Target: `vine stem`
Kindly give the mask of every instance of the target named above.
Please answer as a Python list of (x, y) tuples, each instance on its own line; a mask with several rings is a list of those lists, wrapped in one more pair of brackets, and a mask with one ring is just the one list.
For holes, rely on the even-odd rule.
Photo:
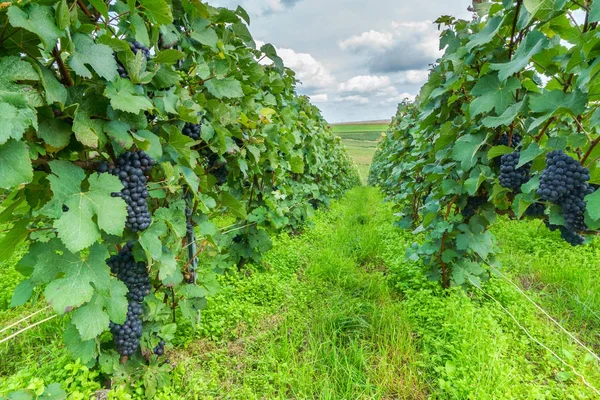
[(582, 160), (581, 161), (582, 166), (587, 160), (596, 146), (600, 143), (600, 136), (594, 140), (586, 152)]
[[(442, 286), (446, 289), (450, 287), (450, 284), (448, 272), (448, 268), (447, 264), (443, 260), (443, 254), (445, 250), (447, 237), (447, 232), (444, 232), (441, 241), (440, 251), (439, 255), (442, 269)], [(455, 195), (452, 199), (447, 206), (445, 216), (446, 221), (449, 217), (452, 207), (457, 199), (459, 195)]]
[(512, 60), (512, 58), (515, 42), (515, 36), (518, 19), (518, 18), (523, 1), (524, 0), (517, 0), (517, 4), (515, 14), (513, 21), (511, 36), (511, 40), (509, 46), (509, 60)]
[(56, 45), (53, 51), (53, 55), (57, 63), (63, 82), (66, 86), (72, 86), (75, 84), (74, 83), (65, 64), (64, 63), (61, 56), (61, 52), (58, 47), (58, 45)]

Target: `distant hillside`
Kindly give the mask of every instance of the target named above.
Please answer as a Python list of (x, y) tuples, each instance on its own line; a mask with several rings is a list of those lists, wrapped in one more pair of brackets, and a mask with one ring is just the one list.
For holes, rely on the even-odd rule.
[(388, 120), (382, 120), (362, 121), (347, 122), (337, 123), (333, 123), (329, 125), (333, 126), (354, 125), (388, 125), (391, 123), (391, 119), (386, 119)]

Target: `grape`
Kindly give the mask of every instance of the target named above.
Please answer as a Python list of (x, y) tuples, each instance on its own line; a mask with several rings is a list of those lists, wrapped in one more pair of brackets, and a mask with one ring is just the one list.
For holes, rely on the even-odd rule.
[(128, 290), (127, 298), (132, 301), (142, 302), (145, 296), (149, 294), (152, 288), (147, 270), (147, 266), (145, 262), (135, 262), (132, 251), (134, 246), (134, 242), (128, 242), (121, 250), (118, 254), (111, 256), (106, 264), (110, 267), (112, 273), (127, 286)]
[(227, 162), (223, 159), (220, 158), (216, 153), (212, 153), (208, 160), (209, 170), (213, 176), (217, 179), (217, 185), (220, 186), (227, 182), (228, 173), (227, 166)]
[(128, 74), (124, 66), (117, 60), (117, 71), (120, 77), (125, 79), (128, 78)]
[(69, 211), (69, 207), (67, 205), (63, 204), (62, 206), (62, 210), (63, 212), (67, 212)]
[(201, 129), (201, 124), (198, 124), (186, 123), (183, 128), (182, 132), (184, 135), (189, 137), (194, 140), (198, 140), (200, 139)]
[(165, 342), (162, 339), (157, 346), (153, 349), (153, 353), (159, 356), (162, 356), (164, 353)]
[(526, 217), (527, 216), (534, 217), (540, 217), (545, 215), (545, 205), (541, 203), (534, 203), (529, 206), (525, 212)]
[(568, 233), (561, 231), (561, 236), (571, 244), (582, 242), (577, 232), (581, 232), (587, 229), (584, 219), (586, 209), (585, 196), (594, 192), (594, 188), (588, 184), (590, 177), (589, 170), (585, 168), (578, 161), (559, 150), (546, 154), (546, 167), (540, 176), (540, 186), (537, 193), (542, 199), (560, 206), (565, 221), (564, 228)]
[(559, 230), (561, 234), (561, 238), (573, 246), (582, 245), (585, 241), (585, 237), (563, 226), (555, 225), (551, 224), (547, 221), (544, 221), (545, 225), (551, 230), (549, 231), (553, 231)]
[(110, 330), (113, 336), (113, 340), (119, 354), (123, 356), (129, 356), (135, 353), (140, 344), (139, 340), (142, 335), (142, 316), (143, 312), (141, 304), (133, 301), (130, 301), (128, 305), (127, 317), (125, 323), (121, 325), (110, 322)]
[(116, 166), (108, 167), (105, 163), (99, 167), (98, 172), (108, 172), (118, 177), (121, 181), (124, 187), (120, 193), (113, 193), (113, 197), (121, 197), (127, 204), (128, 217), (125, 226), (133, 232), (143, 231), (148, 228), (151, 222), (151, 215), (148, 208), (147, 199), (149, 195), (146, 184), (147, 180), (145, 173), (149, 172), (155, 164), (155, 161), (142, 151), (138, 152), (127, 152), (121, 155), (117, 160)]
[(513, 134), (512, 136), (511, 145), (509, 146), (509, 135), (505, 133), (497, 140), (496, 144), (498, 145), (502, 145), (511, 147), (512, 148), (516, 148), (520, 146), (522, 139), (522, 137), (518, 134)]
[(147, 60), (150, 58), (150, 53), (149, 49), (140, 43), (136, 41), (133, 41), (129, 43), (130, 48), (133, 53), (137, 54), (140, 50)]
[(469, 218), (475, 215), (476, 210), (478, 209), (487, 202), (487, 197), (479, 195), (481, 196), (469, 197), (466, 205), (461, 212), (464, 218)]
[(518, 168), (517, 167), (520, 157), (520, 152), (517, 151), (510, 154), (506, 154), (501, 157), (500, 173), (499, 181), (501, 186), (512, 190), (519, 191), (522, 184), (526, 183), (530, 178), (530, 173), (531, 163), (528, 163)]

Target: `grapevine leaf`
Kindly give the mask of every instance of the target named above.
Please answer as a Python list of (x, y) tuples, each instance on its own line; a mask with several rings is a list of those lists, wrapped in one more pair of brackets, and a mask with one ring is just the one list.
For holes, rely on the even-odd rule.
[(109, 81), (113, 81), (118, 77), (116, 60), (113, 56), (113, 50), (107, 45), (94, 43), (93, 39), (84, 34), (75, 34), (73, 37), (74, 50), (68, 62), (70, 67), (79, 75), (88, 78), (92, 78), (92, 74), (86, 65), (88, 65), (101, 77)]
[(162, 253), (162, 243), (160, 238), (167, 234), (168, 230), (166, 225), (162, 220), (152, 224), (141, 236), (139, 241), (141, 245), (148, 254), (155, 260), (160, 260)]
[(479, 255), (485, 260), (491, 251), (493, 243), (491, 233), (487, 231), (483, 232), (481, 231), (483, 227), (480, 226), (481, 229), (477, 229), (473, 230), (473, 223), (468, 226), (466, 225), (462, 225), (458, 228), (464, 233), (457, 235), (456, 240), (456, 248), (459, 250), (471, 250)]
[(0, 124), (0, 146), (12, 138), (17, 140), (21, 139), (25, 131), (31, 126), (37, 126), (37, 117), (35, 111), (28, 106), (25, 101), (21, 101), (19, 105), (10, 104), (7, 102), (0, 102), (0, 115), (2, 115), (2, 124)]
[(519, 162), (517, 168), (521, 167), (527, 163), (533, 160), (545, 152), (539, 147), (539, 145), (535, 142), (533, 142), (525, 149), (520, 152)]
[(46, 119), (39, 123), (38, 136), (42, 139), (49, 145), (56, 149), (60, 149), (65, 147), (69, 144), (72, 133), (71, 127), (67, 123), (57, 119)]
[(240, 82), (235, 79), (231, 77), (221, 79), (213, 79), (206, 81), (205, 85), (208, 91), (214, 96), (219, 99), (226, 98), (239, 98), (244, 96), (244, 94)]
[(0, 263), (6, 260), (12, 256), (20, 243), (22, 243), (28, 236), (29, 232), (27, 228), (29, 221), (28, 219), (19, 219), (14, 225), (9, 232), (5, 234), (0, 241)]
[(495, 117), (489, 116), (483, 119), (482, 124), (487, 127), (491, 128), (495, 128), (502, 125), (506, 126), (511, 124), (514, 120), (523, 107), (525, 102), (521, 100), (521, 102), (514, 104), (508, 108), (506, 110), (501, 116)]
[(600, 220), (600, 190), (596, 190), (594, 193), (590, 194), (585, 197), (585, 201), (587, 205), (587, 211), (590, 217), (594, 220)]
[(217, 44), (219, 39), (214, 29), (209, 26), (209, 21), (205, 20), (197, 20), (193, 26), (193, 30), (191, 34), (191, 38), (205, 45), (217, 49)]
[(54, 9), (49, 6), (44, 6), (33, 3), (29, 3), (21, 9), (17, 6), (11, 6), (7, 13), (12, 26), (22, 28), (35, 34), (40, 38), (46, 50), (50, 49), (56, 45), (59, 37), (63, 37), (63, 32), (56, 26), (55, 22)]
[(245, 207), (243, 203), (238, 200), (238, 199), (227, 192), (224, 191), (220, 193), (220, 197), (221, 203), (231, 211), (233, 215), (234, 215), (238, 218), (243, 219), (247, 219), (247, 212)]
[(297, 173), (303, 173), (305, 165), (303, 159), (301, 155), (296, 155), (291, 158), (290, 161), (292, 172)]
[[(62, 161), (55, 161), (50, 164), (54, 171), (53, 164), (61, 163), (62, 172), (51, 180), (51, 186), (56, 197), (55, 187), (60, 196), (64, 198), (63, 203), (69, 208), (69, 212), (63, 212), (59, 219), (55, 221), (54, 225), (58, 232), (59, 237), (71, 252), (76, 252), (88, 247), (100, 238), (100, 229), (110, 234), (121, 236), (124, 229), (127, 215), (126, 204), (122, 199), (112, 196), (113, 192), (118, 192), (124, 187), (118, 178), (109, 174), (92, 175), (88, 178), (89, 192), (81, 192), (80, 185), (82, 181), (80, 169), (75, 166), (65, 167)], [(61, 192), (68, 187), (69, 194)], [(92, 219), (95, 214), (97, 218), (97, 224)]]
[(596, 0), (593, 0), (593, 1), (590, 7), (589, 18), (589, 22), (599, 22), (600, 20), (600, 1)]
[(537, 54), (545, 48), (548, 47), (549, 41), (544, 34), (538, 31), (533, 31), (528, 34), (515, 53), (514, 56), (510, 62), (501, 64), (492, 64), (491, 69), (499, 71), (498, 76), (501, 81), (505, 81), (509, 77), (524, 69), (528, 64), (533, 56)]
[(97, 11), (107, 20), (108, 20), (108, 7), (106, 3), (104, 1), (100, 0), (90, 0), (90, 2)]
[(478, 97), (473, 100), (470, 106), (470, 111), (473, 116), (490, 111), (495, 108), (497, 114), (502, 114), (514, 100), (517, 89), (521, 86), (518, 78), (510, 78), (505, 82), (501, 82), (498, 78), (497, 74), (489, 74), (479, 80), (472, 90), (472, 94)]
[(15, 289), (11, 300), (10, 307), (17, 307), (22, 305), (26, 303), (32, 296), (35, 285), (31, 280), (27, 279), (17, 285)]
[(93, 339), (98, 336), (108, 328), (110, 322), (109, 318), (100, 305), (93, 301), (77, 309), (74, 313), (71, 321), (76, 327), (83, 341)]
[(31, 182), (33, 178), (33, 169), (27, 148), (25, 143), (16, 141), (12, 139), (0, 146), (0, 188), (7, 189), (18, 186), (22, 184)]
[(186, 206), (184, 200), (180, 200), (170, 204), (168, 208), (160, 208), (154, 212), (154, 216), (156, 219), (160, 219), (164, 221), (179, 238), (186, 236), (187, 227), (185, 214), (185, 210)]
[(501, 145), (499, 146), (495, 146), (490, 149), (488, 153), (488, 159), (491, 160), (502, 155), (512, 153), (513, 149), (507, 146)]
[(167, 252), (162, 254), (159, 264), (159, 279), (164, 282), (166, 280), (172, 277), (177, 270), (177, 262), (175, 258), (175, 254), (171, 252)]
[(163, 155), (161, 142), (159, 137), (155, 134), (149, 131), (145, 130), (141, 130), (133, 134), (136, 144), (140, 149), (145, 151), (148, 155), (154, 159), (159, 159)]
[(47, 286), (44, 293), (47, 300), (52, 306), (57, 313), (62, 314), (73, 308), (78, 307), (90, 301), (94, 293), (94, 287), (98, 290), (107, 290), (110, 286), (110, 271), (106, 263), (108, 256), (108, 252), (103, 245), (96, 243), (91, 247), (88, 258), (84, 259), (77, 255), (68, 252), (64, 255), (58, 268), (63, 272), (64, 277), (53, 281)]
[(569, 93), (564, 93), (563, 90), (553, 90), (534, 96), (530, 107), (532, 112), (539, 113), (543, 113), (548, 117), (558, 112), (570, 112), (574, 115), (579, 115), (585, 112), (587, 99), (585, 94), (579, 90)]
[(483, 30), (471, 36), (470, 40), (466, 47), (467, 51), (471, 51), (473, 48), (489, 43), (497, 33), (501, 25), (503, 18), (500, 16), (495, 16), (490, 19), (487, 22)]
[(168, 65), (177, 63), (177, 62), (185, 57), (185, 53), (175, 49), (170, 49), (166, 50), (163, 50), (157, 53), (157, 54), (154, 58), (154, 62), (158, 64), (168, 64)]
[(69, 351), (73, 354), (74, 358), (79, 359), (85, 364), (96, 358), (97, 354), (97, 348), (95, 339), (83, 341), (76, 327), (71, 323), (69, 323), (66, 328), (63, 335), (64, 341)]
[(129, 132), (130, 125), (122, 121), (113, 120), (105, 125), (105, 131), (109, 137), (110, 137), (122, 147), (125, 149), (128, 149), (132, 147), (134, 143), (134, 139)]
[(116, 82), (108, 84), (104, 93), (106, 97), (110, 99), (110, 104), (114, 109), (136, 114), (143, 110), (151, 110), (153, 107), (152, 103), (144, 96), (142, 88), (136, 88), (130, 80), (119, 78)]
[(128, 301), (126, 295), (128, 290), (125, 284), (117, 279), (111, 279), (108, 290), (99, 291), (97, 294), (97, 301), (106, 311), (111, 321), (122, 325), (125, 321), (128, 308)]
[(173, 16), (169, 4), (164, 0), (139, 0), (140, 5), (142, 9), (151, 21), (155, 22), (156, 24), (161, 25), (169, 24), (173, 22)]
[(485, 143), (486, 137), (482, 132), (481, 134), (468, 135), (460, 137), (457, 141), (453, 149), (452, 156), (453, 159), (460, 162), (463, 169), (468, 170), (474, 165), (475, 160), (475, 156), (481, 147)]
[(58, 81), (53, 73), (49, 69), (39, 66), (35, 66), (38, 70), (42, 84), (44, 85), (46, 100), (48, 104), (58, 103), (63, 104), (67, 102), (67, 91), (65, 87)]

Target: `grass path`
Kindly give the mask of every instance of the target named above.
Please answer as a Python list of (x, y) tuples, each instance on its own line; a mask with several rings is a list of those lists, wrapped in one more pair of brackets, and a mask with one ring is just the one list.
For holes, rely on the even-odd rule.
[[(179, 379), (173, 387), (189, 387), (188, 398), (196, 398), (276, 399), (417, 399), (426, 398), (427, 389), (418, 372), (415, 348), (403, 306), (386, 281), (377, 255), (380, 239), (376, 229), (390, 216), (382, 212), (381, 199), (376, 191), (361, 189), (352, 192), (344, 202), (336, 204), (331, 212), (319, 216), (313, 229), (300, 237), (293, 239), (282, 237), (268, 257), (271, 269), (267, 275), (260, 273), (244, 280), (253, 288), (242, 291), (262, 299), (255, 286), (268, 275), (273, 276), (269, 288), (272, 292), (270, 304), (260, 303), (255, 316), (224, 333), (228, 340), (218, 344), (211, 340), (193, 342), (175, 356), (181, 362)], [(220, 312), (208, 311), (208, 323), (218, 320)], [(255, 314), (242, 305), (242, 313)], [(223, 297), (214, 300), (222, 305)]]

